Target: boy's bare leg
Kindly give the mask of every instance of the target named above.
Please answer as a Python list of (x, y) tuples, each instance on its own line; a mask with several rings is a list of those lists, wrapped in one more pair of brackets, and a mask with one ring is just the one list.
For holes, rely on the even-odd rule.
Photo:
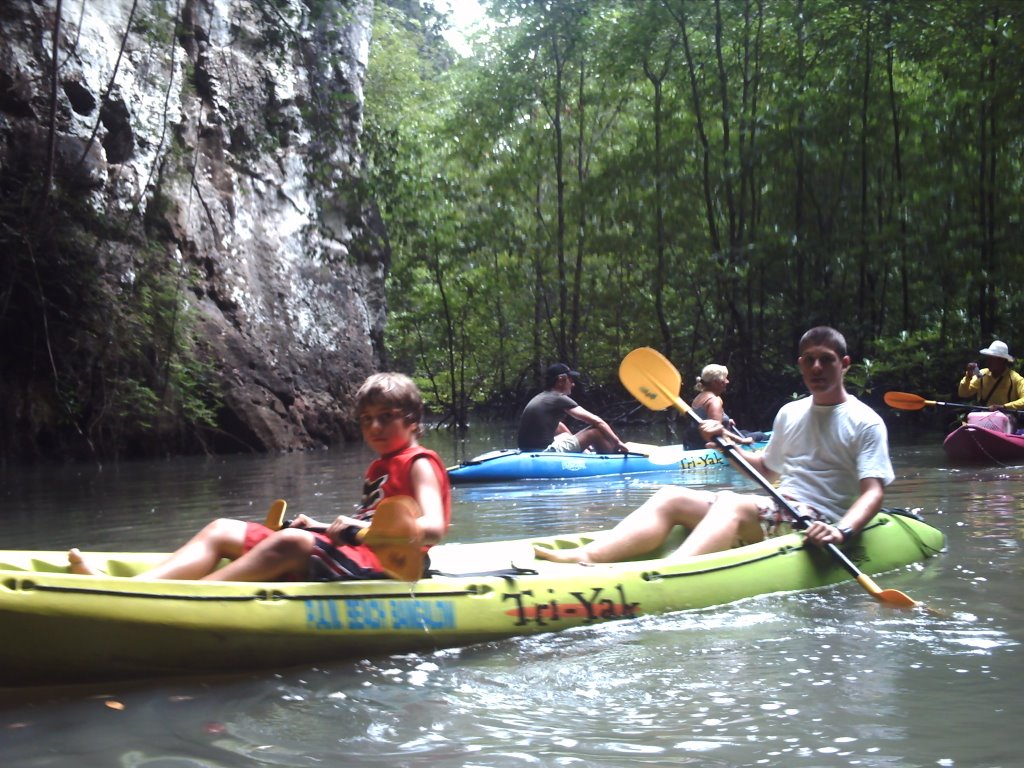
[(224, 567), (205, 576), (206, 580), (229, 581), (268, 581), (279, 580), (291, 575), (305, 573), (310, 556), (315, 545), (315, 538), (312, 532), (294, 528), (284, 529), (265, 539), (243, 555)]
[(139, 575), (138, 578), (162, 579), (198, 579), (212, 573), (222, 559), (235, 559), (242, 554), (245, 542), (246, 522), (239, 520), (223, 518), (211, 522), (161, 564), (150, 570)]

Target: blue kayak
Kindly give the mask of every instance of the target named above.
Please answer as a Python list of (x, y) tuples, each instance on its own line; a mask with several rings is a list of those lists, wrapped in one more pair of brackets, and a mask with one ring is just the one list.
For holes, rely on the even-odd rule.
[[(667, 446), (656, 449), (661, 456), (635, 454), (564, 453), (541, 451), (522, 451), (515, 449), (501, 449), (482, 454), (447, 470), (452, 483), (479, 483), (534, 479), (564, 479), (613, 475), (624, 475), (680, 469), (684, 470), (727, 466), (728, 460), (724, 453), (716, 449), (685, 450), (680, 446)], [(767, 443), (756, 443), (746, 447), (752, 450), (763, 448)], [(663, 458), (674, 453), (673, 460), (669, 465)]]

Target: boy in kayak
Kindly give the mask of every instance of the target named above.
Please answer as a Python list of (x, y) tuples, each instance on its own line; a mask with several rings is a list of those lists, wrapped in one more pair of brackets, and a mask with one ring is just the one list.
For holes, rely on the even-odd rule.
[[(157, 567), (137, 577), (155, 579), (204, 579), (230, 581), (308, 580), (348, 580), (389, 578), (373, 549), (358, 542), (357, 531), (370, 525), (375, 508), (386, 497), (402, 495), (414, 498), (422, 515), (416, 519), (417, 543), (425, 547), (438, 543), (450, 525), (450, 489), (445, 468), (438, 454), (418, 445), (423, 410), (421, 394), (412, 379), (397, 373), (377, 373), (367, 379), (356, 394), (356, 411), (364, 440), (379, 456), (366, 470), (361, 508), (351, 517), (340, 515), (321, 533), (306, 529), (321, 525), (301, 514), (290, 527), (275, 531), (261, 524), (232, 519), (219, 519), (212, 522)], [(84, 575), (99, 573), (84, 560), (77, 548), (69, 551), (70, 571)], [(221, 569), (215, 567), (224, 558), (232, 561)]]
[[(798, 367), (811, 396), (784, 405), (776, 416), (767, 448), (748, 457), (751, 466), (770, 481), (779, 480), (779, 493), (796, 503), (811, 520), (805, 538), (816, 545), (847, 543), (882, 507), (885, 486), (894, 479), (888, 448), (886, 428), (878, 414), (844, 390), (844, 376), (850, 364), (844, 337), (832, 328), (820, 326), (806, 332), (799, 343)], [(609, 534), (577, 549), (552, 550), (536, 547), (535, 556), (549, 561), (590, 563), (613, 562), (648, 553), (662, 544), (675, 524), (685, 526), (690, 532), (679, 549), (679, 555), (692, 556), (729, 549), (738, 543), (750, 544), (776, 534), (781, 526), (793, 523), (792, 516), (769, 496), (724, 491), (714, 492), (667, 486), (621, 521)], [(722, 433), (722, 423), (706, 419), (700, 429), (709, 440)]]
[[(627, 453), (628, 449), (608, 424), (598, 416), (583, 408), (570, 396), (580, 374), (563, 363), (556, 363), (548, 367), (545, 376), (545, 389), (530, 400), (520, 418), (517, 441), (519, 450), (528, 451), (580, 452), (590, 449), (600, 453)], [(591, 425), (574, 434), (562, 420), (567, 416)]]

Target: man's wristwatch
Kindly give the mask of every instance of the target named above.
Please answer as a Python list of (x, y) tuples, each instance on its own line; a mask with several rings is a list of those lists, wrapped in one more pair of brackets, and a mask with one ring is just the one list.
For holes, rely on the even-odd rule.
[(838, 531), (842, 534), (844, 544), (848, 542), (854, 535), (854, 532), (852, 528), (846, 526), (842, 527), (838, 526), (835, 526)]

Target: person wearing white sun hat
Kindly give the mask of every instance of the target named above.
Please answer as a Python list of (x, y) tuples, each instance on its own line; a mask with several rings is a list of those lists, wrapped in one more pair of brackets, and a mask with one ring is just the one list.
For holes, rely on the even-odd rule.
[(1011, 367), (1015, 359), (1010, 355), (1008, 345), (1000, 340), (995, 340), (987, 347), (978, 351), (982, 358), (981, 364), (973, 361), (967, 364), (965, 374), (959, 383), (958, 394), (961, 398), (974, 398), (978, 404), (986, 407), (990, 410), (1012, 411), (1024, 408), (1024, 378)]

